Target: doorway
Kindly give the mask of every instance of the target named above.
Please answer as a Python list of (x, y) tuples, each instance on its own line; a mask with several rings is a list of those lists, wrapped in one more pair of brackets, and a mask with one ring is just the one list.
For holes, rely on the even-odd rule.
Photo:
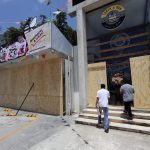
[(111, 63), (107, 62), (107, 77), (108, 85), (108, 89), (110, 93), (110, 99), (109, 103), (110, 105), (121, 106), (123, 105), (123, 101), (122, 96), (120, 92), (120, 88), (123, 84), (123, 79), (126, 79), (130, 85), (131, 83), (132, 85), (131, 76), (131, 72), (129, 60), (125, 61), (125, 62), (123, 61), (118, 63), (110, 64)]

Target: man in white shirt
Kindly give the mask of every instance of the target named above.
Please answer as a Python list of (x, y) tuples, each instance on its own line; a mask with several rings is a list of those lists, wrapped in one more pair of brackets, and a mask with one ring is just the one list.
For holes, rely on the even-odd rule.
[(98, 127), (100, 127), (101, 121), (101, 112), (103, 109), (104, 117), (104, 128), (106, 133), (110, 132), (109, 131), (109, 127), (108, 114), (108, 99), (110, 98), (110, 94), (108, 90), (105, 89), (105, 84), (101, 84), (101, 91), (100, 89), (97, 93), (96, 106), (96, 108), (99, 109), (100, 114), (99, 112), (98, 117)]

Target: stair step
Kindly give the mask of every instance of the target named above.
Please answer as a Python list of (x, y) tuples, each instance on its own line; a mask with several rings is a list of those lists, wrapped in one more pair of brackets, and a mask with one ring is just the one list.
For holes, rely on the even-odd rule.
[[(143, 126), (149, 126), (150, 128), (150, 120), (141, 119), (137, 119), (133, 118), (133, 120), (128, 120), (125, 118), (118, 117), (114, 116), (109, 116), (109, 120), (112, 122), (122, 123), (129, 124), (133, 124)], [(81, 113), (79, 116), (80, 118), (84, 118), (97, 120), (98, 115), (96, 114), (91, 114)], [(103, 119), (103, 114), (102, 117)]]
[[(150, 109), (144, 108), (146, 109), (140, 109), (132, 107), (133, 108), (131, 108), (133, 112), (137, 112), (146, 113), (150, 113)], [(119, 111), (123, 111), (124, 109), (124, 107), (122, 106), (109, 106), (109, 110)], [(95, 109), (95, 107), (87, 107), (87, 109)]]
[[(120, 123), (110, 122), (109, 127), (112, 129), (116, 129), (121, 130), (134, 132), (148, 134), (150, 135), (150, 127), (146, 127), (137, 125), (125, 124)], [(78, 118), (75, 120), (75, 122), (80, 124), (89, 125), (96, 126), (97, 124), (97, 120), (92, 119)]]
[[(133, 112), (134, 118), (141, 119), (145, 119), (150, 120), (150, 113), (143, 113), (137, 112)], [(123, 113), (123, 111), (118, 110), (120, 111), (110, 110), (109, 111), (109, 116), (117, 116), (122, 117), (126, 115)], [(87, 108), (83, 110), (83, 113), (92, 114), (97, 114), (97, 110), (95, 109), (91, 109)]]

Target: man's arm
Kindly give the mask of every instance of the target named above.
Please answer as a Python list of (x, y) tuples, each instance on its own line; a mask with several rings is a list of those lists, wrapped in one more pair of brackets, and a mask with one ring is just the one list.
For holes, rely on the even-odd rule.
[(122, 85), (120, 88), (120, 94), (122, 95), (123, 94)]
[(97, 96), (95, 107), (98, 109), (98, 105), (99, 99)]

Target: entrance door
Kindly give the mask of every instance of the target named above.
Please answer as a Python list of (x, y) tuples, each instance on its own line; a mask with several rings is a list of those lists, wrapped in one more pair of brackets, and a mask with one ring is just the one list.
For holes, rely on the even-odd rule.
[(105, 84), (107, 88), (107, 82), (106, 67), (106, 62), (101, 62), (99, 63), (89, 64), (88, 67), (88, 106), (93, 107), (95, 107), (96, 97), (97, 92), (100, 88), (100, 84)]
[(109, 104), (114, 105), (123, 105), (123, 101), (122, 96), (120, 93), (120, 87), (121, 87), (123, 83), (123, 79), (126, 79), (130, 85), (131, 83), (131, 73), (129, 60), (128, 59), (125, 63), (123, 62), (111, 64), (108, 61), (107, 64), (107, 75), (108, 85), (108, 89), (110, 92), (110, 99)]

